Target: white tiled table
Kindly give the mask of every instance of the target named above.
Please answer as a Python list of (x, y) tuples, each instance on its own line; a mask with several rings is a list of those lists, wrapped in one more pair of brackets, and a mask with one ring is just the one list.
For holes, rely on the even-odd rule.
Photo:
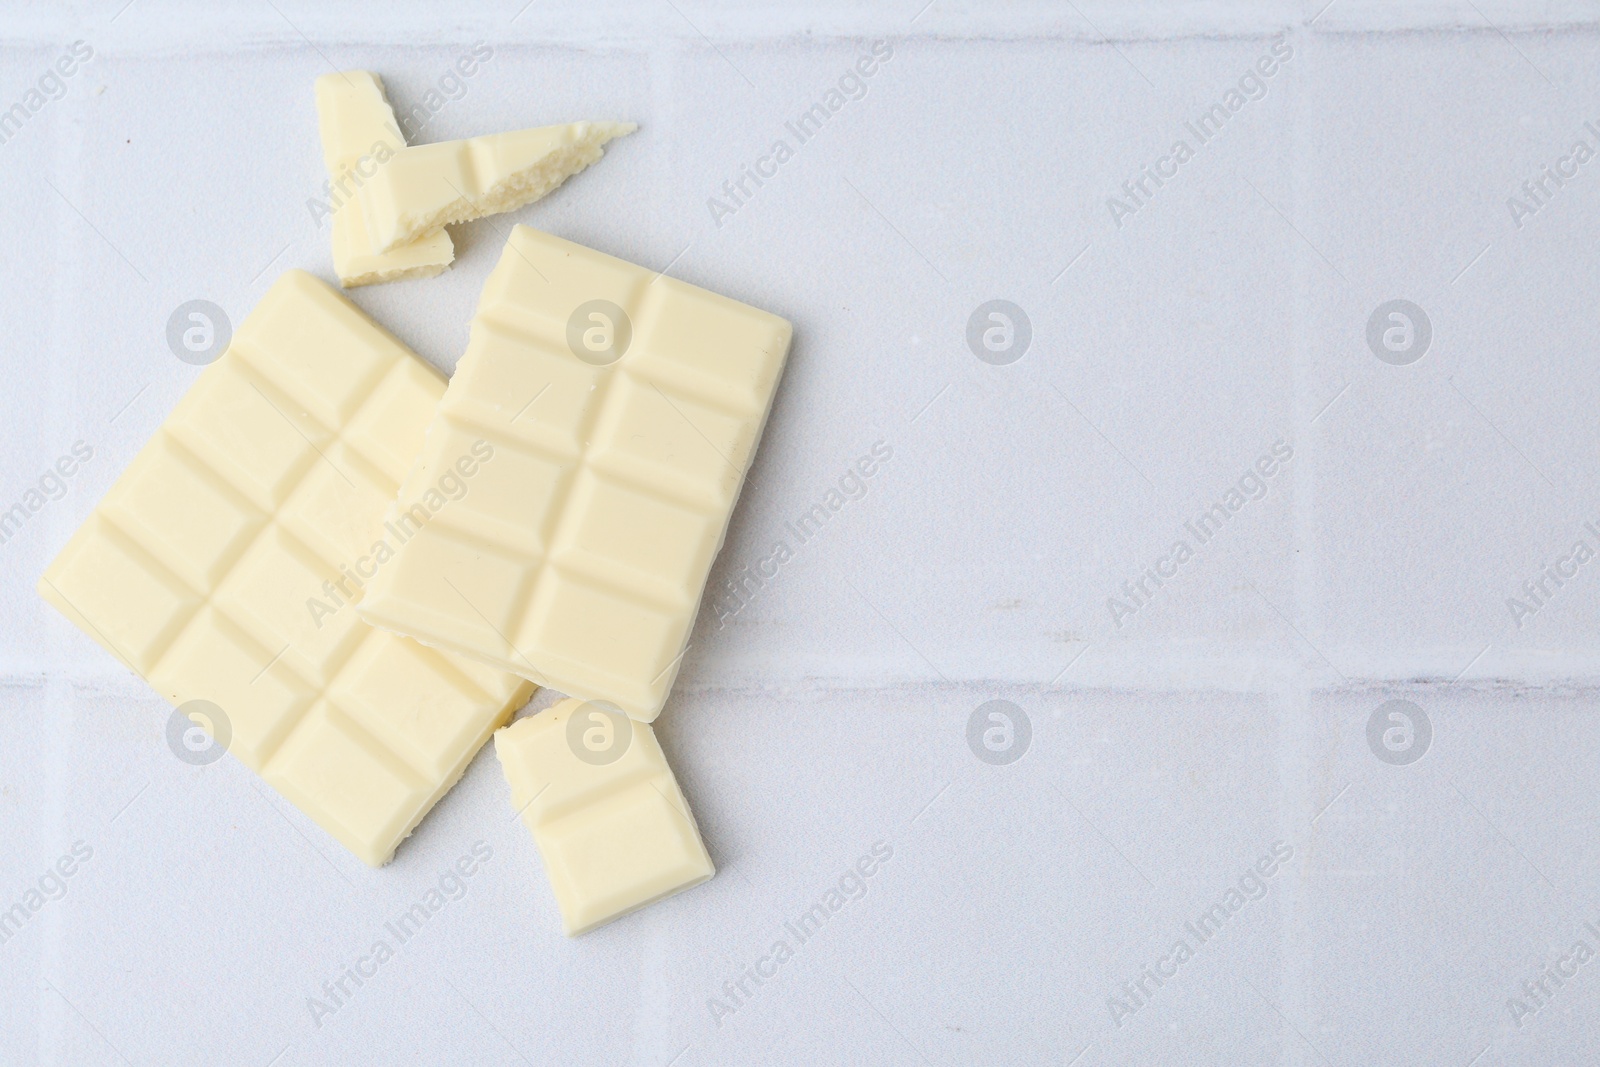
[[(1600, 7), (1575, 3), (1115, 5), (818, 9), (508, 2), (476, 13), (284, 3), (243, 8), (117, 0), (64, 12), (10, 5), (0, 24), (0, 106), (10, 106), (79, 37), (96, 53), (0, 150), (5, 456), (0, 507), (9, 507), (81, 438), (95, 457), (4, 546), (0, 583), (0, 908), (8, 907), (80, 840), (93, 854), (0, 950), (0, 1063), (1027, 1063), (1548, 1064), (1600, 1057), (1600, 962), (1586, 963), (1518, 1026), (1507, 1003), (1581, 939), (1600, 953), (1596, 684), (1600, 562), (1587, 563), (1519, 625), (1505, 602), (1600, 524), (1595, 320), (1600, 161), (1589, 162), (1518, 229), (1505, 202), (1600, 120)], [(878, 441), (893, 455), (723, 627), (708, 604), (659, 732), (721, 872), (710, 884), (573, 942), (562, 938), (538, 861), (487, 751), (384, 871), (368, 871), (230, 759), (195, 768), (168, 751), (165, 705), (37, 601), (36, 575), (195, 377), (163, 340), (172, 308), (205, 297), (239, 318), (284, 267), (332, 275), (326, 236), (305, 206), (322, 184), (310, 84), (331, 65), (377, 69), (405, 112), (479, 39), (495, 54), (418, 135), (430, 140), (583, 117), (635, 119), (641, 130), (520, 220), (784, 314), (797, 325), (791, 365), (714, 583), (759, 560)], [(508, 218), (464, 227), (455, 268), (440, 278), (357, 291), (355, 299), (440, 368), (452, 367)], [(1118, 229), (1106, 203), (1258, 62), (1281, 31), (1294, 55)], [(1107, 608), (1281, 438), (1294, 456), (1119, 627)], [(478, 840), (493, 858), (332, 1015), (307, 1008)], [(1107, 1007), (1279, 841), (1293, 856), (1135, 1011)], [(1417, 303), (1432, 323), (1430, 350), (1407, 367), (1379, 361), (1364, 337), (1373, 310), (1393, 298)], [(1033, 340), (1017, 363), (991, 366), (966, 347), (968, 316), (992, 298), (1024, 308)], [(1009, 699), (1030, 717), (1030, 748), (1010, 765), (980, 761), (965, 740), (974, 708)], [(1382, 762), (1366, 742), (1371, 712), (1400, 697), (1426, 711), (1432, 742), (1413, 764)], [(882, 37), (894, 54), (804, 145), (785, 129)], [(804, 944), (785, 930), (879, 841), (892, 854)], [(718, 227), (706, 202), (780, 137), (794, 154)], [(782, 937), (794, 954), (736, 1004), (726, 991)]]

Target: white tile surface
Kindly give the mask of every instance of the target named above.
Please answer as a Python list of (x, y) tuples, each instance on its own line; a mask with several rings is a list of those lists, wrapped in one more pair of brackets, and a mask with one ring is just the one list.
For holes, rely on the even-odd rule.
[[(1591, 162), (1518, 230), (1505, 201), (1596, 121), (1600, 9), (1591, 3), (1247, 3), (769, 6), (507, 4), (442, 14), (430, 7), (113, 3), (9, 7), (0, 23), (0, 104), (9, 105), (76, 38), (97, 54), (0, 152), (5, 367), (0, 499), (8, 507), (80, 438), (96, 457), (0, 551), (0, 909), (81, 839), (94, 854), (0, 951), (0, 1063), (1016, 1063), (1549, 1064), (1599, 1056), (1600, 963), (1586, 964), (1518, 1027), (1506, 1002), (1600, 921), (1596, 799), (1599, 561), (1587, 564), (1518, 627), (1505, 601), (1600, 522), (1592, 475), (1600, 162)], [(36, 575), (194, 378), (163, 341), (170, 310), (202, 296), (241, 316), (283, 267), (332, 275), (326, 240), (304, 205), (322, 185), (310, 83), (331, 65), (378, 69), (403, 112), (477, 39), (496, 55), (422, 132), (428, 140), (584, 117), (635, 119), (642, 129), (521, 220), (774, 310), (796, 322), (792, 363), (713, 583), (754, 563), (880, 439), (894, 455), (726, 626), (708, 603), (659, 734), (721, 871), (709, 884), (573, 942), (562, 938), (536, 855), (485, 752), (384, 871), (367, 871), (230, 760), (197, 769), (166, 750), (164, 706), (35, 598)], [(359, 290), (353, 298), (440, 368), (452, 367), (508, 219), (461, 228), (456, 267), (441, 278)], [(1294, 57), (1119, 230), (1105, 204), (1286, 32)], [(881, 36), (895, 52), (867, 86), (719, 228), (705, 205)], [(1106, 607), (1281, 437), (1295, 452), (1281, 473), (1119, 628)], [(1120, 1026), (1106, 1005), (1279, 840), (1294, 858)], [(315, 1023), (307, 1005), (480, 839), (494, 857), (337, 1011)], [(879, 840), (893, 857), (731, 1015), (707, 1006)], [(1379, 363), (1364, 341), (1372, 310), (1394, 297), (1422, 305), (1434, 328), (1430, 351), (1410, 367)], [(1025, 308), (1034, 340), (1020, 362), (991, 367), (966, 348), (968, 315), (994, 297)], [(995, 767), (967, 749), (968, 716), (995, 697), (1023, 707), (1034, 733), (1022, 760)], [(1410, 766), (1380, 762), (1366, 742), (1373, 709), (1403, 696), (1431, 718), (1431, 748)]]

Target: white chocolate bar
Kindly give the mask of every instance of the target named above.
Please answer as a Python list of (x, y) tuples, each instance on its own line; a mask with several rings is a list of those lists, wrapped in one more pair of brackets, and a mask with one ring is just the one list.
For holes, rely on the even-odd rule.
[(47, 570), (38, 585), (42, 596), (176, 706), (205, 699), (221, 709), (231, 728), (231, 752), (369, 865), (381, 865), (457, 778), (488, 737), (532, 692), (528, 682), (367, 626), (350, 603), (369, 567), (381, 567), (382, 516), (415, 456), (445, 384), (437, 373), (320, 280), (289, 270), (240, 325), (224, 355), (205, 371)]
[(782, 318), (541, 232), (518, 225), (487, 283), (464, 354), (428, 434), (419, 464), (403, 484), (396, 513), (405, 514), (471, 439), (493, 441), (497, 459), (466, 499), (439, 514), (371, 583), (359, 609), (368, 620), (585, 699), (611, 701), (642, 722), (655, 719), (671, 687), (709, 574), (766, 419), (790, 344), (791, 326)]
[(360, 192), (372, 246), (386, 252), (424, 238), (448, 225), (509, 211), (538, 200), (602, 157), (604, 143), (637, 129), (633, 123), (579, 122), (403, 148), (384, 164)]
[(513, 803), (538, 845), (563, 919), (564, 932), (572, 937), (711, 878), (716, 873), (689, 809), (650, 727), (595, 704), (569, 699), (495, 733), (495, 747), (511, 789)]
[(320, 132), (325, 164), (329, 176), (328, 203), (332, 205), (332, 249), (335, 269), (344, 287), (437, 275), (453, 263), (454, 251), (450, 237), (442, 228), (418, 240), (381, 253), (375, 248), (366, 222), (360, 189), (405, 146), (380, 78), (369, 71), (347, 71), (318, 77), (315, 88)]

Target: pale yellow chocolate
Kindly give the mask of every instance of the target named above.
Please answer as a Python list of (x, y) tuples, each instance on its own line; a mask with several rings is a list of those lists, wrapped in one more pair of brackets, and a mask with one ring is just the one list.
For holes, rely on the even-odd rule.
[(513, 806), (536, 841), (568, 935), (577, 935), (711, 878), (716, 873), (677, 782), (650, 727), (592, 703), (571, 698), (495, 733), (495, 747), (511, 789)]
[(380, 571), (359, 608), (368, 620), (582, 698), (611, 701), (642, 722), (656, 718), (676, 676), (707, 578), (762, 431), (790, 343), (791, 325), (777, 316), (524, 226), (517, 226), (485, 288), (465, 351), (428, 434), (419, 463), (402, 487), (396, 514), (427, 504), (426, 493), (472, 439), (493, 441), (497, 457), (462, 499), (445, 508)]
[(380, 167), (360, 192), (372, 247), (388, 252), (439, 232), (442, 227), (516, 209), (546, 196), (572, 176), (602, 158), (604, 144), (637, 128), (633, 123), (578, 122), (415, 146), (401, 150)]
[(328, 286), (302, 271), (288, 271), (236, 330), (226, 353), (205, 371), (39, 580), (41, 595), (176, 706), (203, 699), (220, 708), (232, 730), (229, 751), (369, 865), (381, 865), (457, 778), (491, 733), (532, 691), (527, 681), (369, 627), (350, 603), (361, 591), (353, 572), (371, 570), (386, 508), (414, 459), (444, 386), (440, 375)]
[(335, 269), (342, 285), (348, 288), (406, 278), (428, 277), (442, 273), (453, 261), (454, 251), (451, 239), (443, 228), (386, 252), (378, 252), (370, 235), (359, 190), (406, 147), (379, 76), (369, 71), (347, 71), (318, 77), (315, 88), (323, 155), (329, 178), (328, 203), (332, 208), (332, 247)]

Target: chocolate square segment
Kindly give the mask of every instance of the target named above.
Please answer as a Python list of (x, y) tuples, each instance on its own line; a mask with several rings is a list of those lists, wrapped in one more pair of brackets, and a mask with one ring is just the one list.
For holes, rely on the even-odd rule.
[(715, 871), (678, 784), (649, 725), (635, 722), (601, 704), (570, 698), (538, 714), (520, 720), (496, 734), (496, 750), (511, 789), (512, 802), (535, 839), (568, 935), (577, 935), (712, 878)]

